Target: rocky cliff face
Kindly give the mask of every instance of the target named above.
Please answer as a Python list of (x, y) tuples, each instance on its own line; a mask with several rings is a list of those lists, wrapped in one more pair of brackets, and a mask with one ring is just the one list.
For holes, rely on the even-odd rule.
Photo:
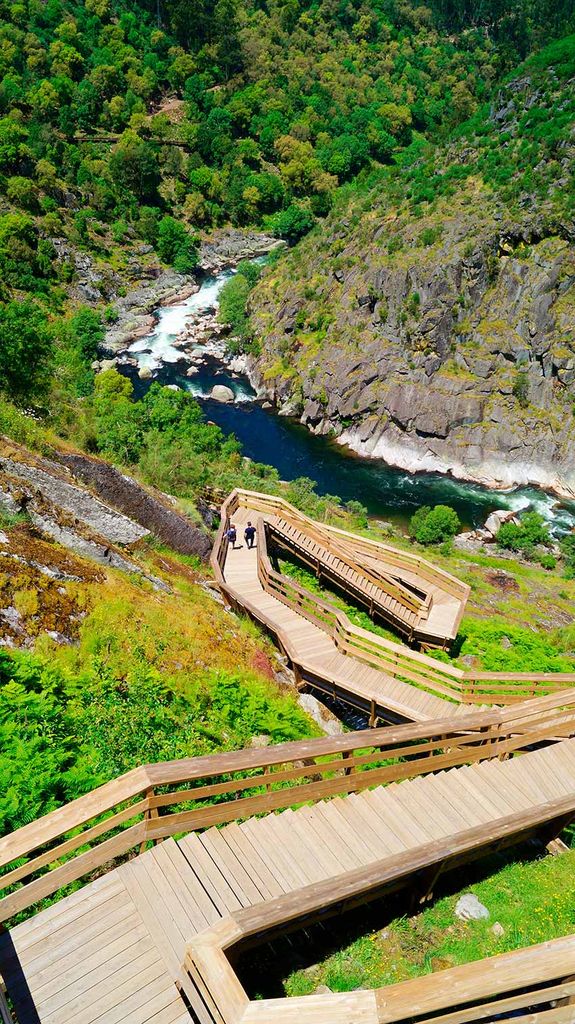
[[(526, 192), (512, 205), (473, 170), (477, 153), (458, 144), (449, 154), (450, 165), (465, 167), (464, 178), (452, 194), (414, 207), (395, 192), (393, 206), (383, 187), (357, 198), (332, 216), (265, 277), (252, 299), (252, 321), (264, 352), (252, 371), (284, 413), (297, 416), (315, 432), (331, 432), (362, 455), (381, 457), (408, 470), (438, 470), (497, 486), (536, 483), (568, 495), (575, 495), (575, 232), (569, 219), (557, 216), (557, 197), (569, 184), (574, 148), (572, 141), (558, 146), (554, 166), (536, 167), (538, 175), (547, 174), (544, 202)], [(530, 82), (501, 95), (490, 114), (492, 131), (512, 137)]]

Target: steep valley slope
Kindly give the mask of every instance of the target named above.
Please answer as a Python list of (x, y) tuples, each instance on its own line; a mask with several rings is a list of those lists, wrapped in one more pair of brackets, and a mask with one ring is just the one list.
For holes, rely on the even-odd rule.
[(263, 278), (251, 297), (251, 324), (262, 349), (252, 371), (284, 414), (296, 415), (315, 432), (333, 434), (358, 452), (412, 470), (438, 470), (497, 486), (536, 483), (570, 496), (575, 494), (575, 419), (573, 409), (575, 373), (575, 254), (573, 158), (575, 154), (575, 36), (530, 59), (499, 91), (492, 102), (440, 147), (415, 142), (399, 166), (382, 170), (337, 205), (331, 215)]

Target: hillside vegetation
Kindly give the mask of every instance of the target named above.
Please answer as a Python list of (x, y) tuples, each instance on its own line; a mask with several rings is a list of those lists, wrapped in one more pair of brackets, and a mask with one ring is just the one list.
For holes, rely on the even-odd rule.
[(362, 453), (379, 455), (407, 468), (451, 470), (460, 476), (504, 484), (536, 482), (572, 493), (575, 486), (573, 392), (575, 377), (575, 257), (572, 224), (575, 196), (573, 173), (575, 37), (571, 36), (534, 55), (493, 92), (491, 100), (438, 146), (416, 138), (391, 168), (380, 169), (341, 195), (335, 209), (297, 248), (267, 274), (251, 295), (252, 329), (262, 346), (256, 372), (284, 411), (293, 412), (316, 431), (336, 433)]

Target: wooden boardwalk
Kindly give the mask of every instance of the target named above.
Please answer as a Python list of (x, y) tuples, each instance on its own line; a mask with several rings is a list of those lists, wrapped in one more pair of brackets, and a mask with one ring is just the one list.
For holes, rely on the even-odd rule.
[[(259, 817), (252, 817), (164, 841), (99, 878), (0, 937), (0, 970), (14, 1004), (18, 1024), (115, 1024), (235, 1024), (241, 1020), (290, 1021), (336, 1022), (379, 1020), (355, 1011), (345, 1018), (337, 999), (318, 1014), (317, 999), (307, 1004), (310, 1015), (294, 1000), (272, 1000), (273, 1015), (247, 1000), (240, 1013), (234, 1005), (238, 980), (221, 974), (214, 990), (203, 938), (252, 908), (280, 907), (293, 915), (289, 899), (301, 906), (328, 887), (332, 903), (353, 879), (371, 871), (371, 888), (379, 889), (384, 879), (393, 887), (418, 866), (416, 889), (423, 897), (442, 865), (457, 852), (464, 859), (494, 845), (504, 845), (541, 828), (548, 839), (575, 813), (575, 740), (566, 740), (503, 762), (494, 758), (408, 779)], [(432, 868), (431, 875), (420, 872), (422, 867)], [(180, 991), (192, 1005), (193, 1016)]]
[[(456, 635), (469, 588), (418, 557), (312, 521), (278, 498), (242, 491), (233, 492), (222, 507), (222, 523), (212, 552), (212, 565), (220, 588), (231, 604), (247, 612), (270, 631), (291, 662), (300, 684), (310, 686), (367, 713), (371, 726), (379, 719), (392, 723), (431, 720), (439, 716), (456, 716), (465, 712), (465, 705), (505, 704), (574, 685), (575, 674), (517, 674), (465, 672), (351, 624), (346, 614), (272, 568), (270, 549), (287, 547), (319, 575), (366, 607), (370, 613), (400, 626), (413, 638), (444, 644)], [(247, 521), (257, 526), (257, 548), (249, 550), (242, 537)], [(236, 549), (227, 544), (224, 528), (232, 519), (239, 533)]]
[[(326, 631), (285, 604), (263, 587), (258, 571), (258, 552), (241, 543), (236, 550), (228, 549), (225, 566), (225, 582), (244, 607), (272, 630), (298, 669), (301, 677), (325, 692), (345, 699), (363, 710), (370, 711), (374, 701), (378, 716), (393, 721), (411, 720), (415, 721), (426, 720), (457, 713), (459, 705), (404, 682), (363, 662), (351, 658), (342, 652), (335, 641)], [(234, 513), (234, 520), (241, 534), (246, 523), (254, 514), (243, 508)]]

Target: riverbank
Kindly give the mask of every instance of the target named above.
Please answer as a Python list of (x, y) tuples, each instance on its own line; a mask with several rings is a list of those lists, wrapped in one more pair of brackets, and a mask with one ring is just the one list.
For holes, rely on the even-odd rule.
[(108, 329), (102, 347), (102, 352), (106, 357), (115, 358), (134, 342), (150, 334), (158, 322), (159, 312), (163, 308), (180, 304), (199, 291), (203, 281), (208, 277), (221, 274), (237, 265), (241, 260), (257, 258), (268, 253), (284, 243), (272, 237), (258, 232), (246, 232), (235, 229), (222, 229), (202, 241), (198, 256), (198, 270), (195, 276), (181, 274), (155, 265), (146, 268), (145, 275), (138, 280), (126, 295), (118, 297), (114, 303), (114, 321)]
[[(153, 327), (116, 353), (117, 367), (132, 379), (139, 394), (154, 380), (184, 389), (201, 402), (208, 417), (227, 433), (235, 433), (246, 457), (274, 467), (285, 481), (304, 476), (316, 481), (319, 493), (339, 495), (344, 501), (358, 500), (367, 507), (369, 514), (404, 528), (413, 512), (423, 504), (447, 503), (456, 509), (465, 528), (478, 528), (495, 508), (514, 510), (532, 507), (542, 514), (555, 534), (567, 532), (575, 526), (575, 510), (559, 505), (555, 495), (533, 487), (513, 487), (513, 481), (477, 474), (478, 483), (464, 465), (454, 468), (448, 463), (430, 464), (419, 452), (397, 446), (379, 453), (344, 431), (338, 437), (315, 431), (299, 422), (286, 404), (270, 405), (271, 394), (252, 357), (229, 357), (226, 332), (217, 320), (218, 293), (234, 271), (228, 267), (214, 275), (207, 275), (182, 302), (174, 291), (153, 314)], [(211, 398), (214, 387), (228, 389), (227, 404)]]
[(456, 479), (482, 485), (492, 490), (506, 492), (521, 487), (535, 487), (569, 501), (575, 500), (575, 484), (565, 480), (543, 466), (527, 461), (508, 462), (502, 454), (500, 459), (480, 459), (471, 466), (456, 456), (448, 460), (435, 453), (423, 443), (419, 444), (414, 439), (398, 438), (394, 440), (385, 432), (366, 441), (363, 430), (359, 427), (345, 430), (337, 437), (337, 442), (364, 458), (383, 459), (388, 465), (411, 472), (432, 472), (451, 475)]

